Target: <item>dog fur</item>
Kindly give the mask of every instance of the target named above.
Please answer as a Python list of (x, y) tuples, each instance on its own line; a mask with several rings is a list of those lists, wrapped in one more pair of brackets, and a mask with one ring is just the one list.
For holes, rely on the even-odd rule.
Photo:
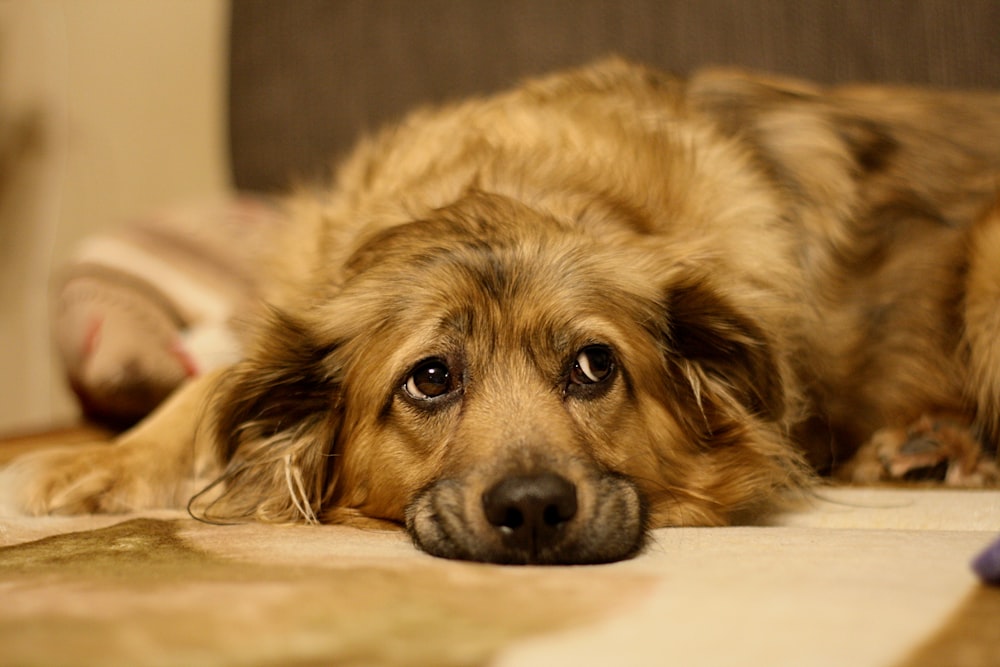
[(406, 526), (418, 546), (438, 556), (511, 563), (588, 563), (622, 559), (639, 551), (648, 527), (725, 524), (755, 515), (828, 472), (863, 481), (904, 478), (923, 471), (962, 485), (995, 484), (1000, 407), (1000, 209), (993, 208), (1000, 171), (1000, 95), (879, 87), (828, 87), (731, 71), (706, 71), (684, 79), (614, 59), (530, 82), (507, 93), (419, 112), (361, 144), (340, 170), (333, 188), (299, 192), (288, 200), (288, 224), (261, 265), (270, 291), (259, 313), (249, 314), (244, 361), (187, 386), (118, 443), (42, 452), (13, 463), (0, 480), (10, 502), (32, 513), (118, 511), (187, 504), (206, 520), (297, 521)]

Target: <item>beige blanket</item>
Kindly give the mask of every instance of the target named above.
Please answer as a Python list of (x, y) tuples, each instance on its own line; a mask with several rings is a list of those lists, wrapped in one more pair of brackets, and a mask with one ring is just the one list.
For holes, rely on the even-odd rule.
[(602, 566), (508, 567), (444, 561), (418, 552), (401, 532), (376, 533), (338, 527), (240, 525), (209, 527), (177, 513), (153, 513), (142, 517), (0, 518), (0, 665), (667, 665), (1000, 665), (1000, 589), (979, 585), (968, 562), (1000, 533), (1000, 491), (827, 489), (811, 508), (782, 518), (773, 526), (658, 530), (646, 552), (631, 561)]

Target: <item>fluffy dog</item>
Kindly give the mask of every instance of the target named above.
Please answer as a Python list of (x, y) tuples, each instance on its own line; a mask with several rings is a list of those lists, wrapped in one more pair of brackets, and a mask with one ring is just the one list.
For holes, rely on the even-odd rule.
[(724, 524), (744, 520), (827, 472), (865, 481), (926, 475), (965, 485), (993, 484), (1000, 422), (1000, 213), (992, 209), (1000, 165), (1000, 96), (881, 87), (819, 88), (805, 83), (716, 70), (683, 79), (617, 60), (527, 83), (511, 92), (417, 113), (359, 146), (329, 189), (290, 198), (287, 223), (261, 268), (270, 292), (247, 330), (243, 362), (190, 384), (118, 443), (38, 453), (9, 467), (2, 482), (10, 499), (27, 512), (106, 512), (185, 504), (205, 519), (404, 524), (420, 549), (445, 557), (512, 563), (593, 563), (625, 558), (640, 550), (648, 527)]

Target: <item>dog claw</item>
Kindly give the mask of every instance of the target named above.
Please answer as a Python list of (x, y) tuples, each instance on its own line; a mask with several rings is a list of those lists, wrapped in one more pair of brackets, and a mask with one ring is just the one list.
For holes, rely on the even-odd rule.
[(885, 428), (878, 431), (859, 450), (853, 462), (840, 475), (853, 482), (868, 483), (883, 481), (935, 481), (958, 487), (979, 487), (996, 485), (1000, 479), (996, 463), (984, 452), (969, 423), (955, 418), (924, 415), (906, 428)]

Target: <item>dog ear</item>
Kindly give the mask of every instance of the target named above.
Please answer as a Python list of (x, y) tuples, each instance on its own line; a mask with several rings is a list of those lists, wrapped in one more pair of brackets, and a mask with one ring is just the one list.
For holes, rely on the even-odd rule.
[(674, 285), (667, 290), (665, 301), (667, 320), (665, 339), (670, 360), (681, 373), (684, 383), (690, 385), (701, 412), (708, 419), (707, 411), (726, 404), (771, 421), (780, 421), (785, 409), (785, 396), (780, 369), (773, 354), (771, 344), (761, 327), (730, 304), (724, 296), (703, 281), (691, 281)]
[(341, 414), (338, 372), (334, 360), (337, 344), (320, 344), (305, 324), (285, 314), (273, 312), (258, 339), (257, 348), (250, 351), (246, 359), (235, 366), (224, 380), (211, 408), (215, 440), (221, 459), (229, 463), (223, 474), (212, 487), (222, 486), (222, 492), (199, 515), (209, 521), (251, 518), (271, 522), (305, 521), (316, 522), (331, 480), (331, 454)]

